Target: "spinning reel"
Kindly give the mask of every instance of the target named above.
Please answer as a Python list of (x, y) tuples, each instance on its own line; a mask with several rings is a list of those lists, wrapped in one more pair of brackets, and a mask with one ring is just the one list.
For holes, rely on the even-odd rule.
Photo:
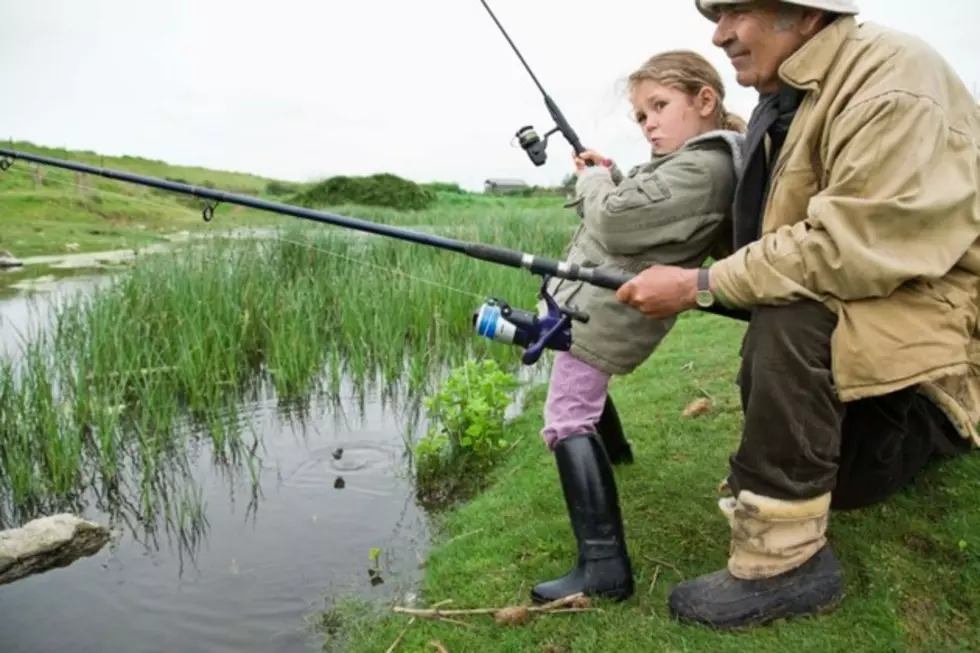
[(537, 362), (545, 348), (560, 351), (568, 351), (572, 342), (571, 321), (575, 320), (586, 324), (589, 320), (588, 314), (568, 307), (560, 306), (554, 298), (547, 290), (548, 276), (544, 276), (539, 297), (545, 301), (548, 312), (543, 316), (509, 306), (505, 301), (494, 298), (490, 298), (478, 309), (473, 312), (472, 323), (478, 335), (497, 342), (515, 345), (526, 348), (522, 358), (522, 364), (531, 365)]
[[(555, 126), (548, 131), (541, 137), (532, 125), (523, 126), (515, 134), (519, 144), (526, 153), (534, 165), (540, 167), (546, 163), (548, 138), (555, 133), (560, 133), (573, 148), (577, 154), (582, 154), (585, 150), (576, 134), (552, 99), (542, 89), (545, 104), (555, 122)], [(589, 159), (585, 165), (592, 166), (593, 162)]]
[(548, 136), (558, 131), (557, 127), (546, 133), (543, 139), (539, 136), (533, 126), (529, 125), (523, 127), (516, 132), (516, 136), (519, 144), (525, 151), (534, 165), (539, 167), (545, 164), (547, 160), (547, 154), (546, 149)]
[[(547, 160), (546, 150), (548, 137), (557, 132), (561, 133), (577, 154), (582, 154), (585, 150), (576, 134), (554, 101), (546, 91), (535, 75), (519, 50), (485, 0), (480, 1), (496, 25), (515, 53), (543, 97), (544, 102), (552, 118), (555, 122), (555, 127), (545, 133), (544, 137), (540, 137), (531, 125), (524, 126), (515, 133), (520, 145), (525, 151), (534, 165), (539, 167), (545, 164)], [(592, 162), (588, 160), (587, 165), (592, 166)]]

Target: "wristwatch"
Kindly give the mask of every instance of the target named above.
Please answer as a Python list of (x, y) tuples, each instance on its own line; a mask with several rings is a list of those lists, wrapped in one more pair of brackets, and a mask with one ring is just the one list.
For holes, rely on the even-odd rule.
[(699, 307), (703, 308), (707, 308), (711, 306), (715, 303), (715, 298), (710, 289), (709, 278), (709, 268), (705, 267), (701, 267), (698, 271), (696, 302)]

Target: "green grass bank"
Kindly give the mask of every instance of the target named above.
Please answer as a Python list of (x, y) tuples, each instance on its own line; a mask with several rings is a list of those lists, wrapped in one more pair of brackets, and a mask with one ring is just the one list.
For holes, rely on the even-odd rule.
[[(980, 650), (980, 526), (978, 519), (980, 457), (972, 456), (928, 471), (909, 489), (880, 506), (858, 512), (832, 515), (830, 537), (845, 566), (848, 597), (836, 612), (819, 618), (784, 622), (740, 634), (723, 634), (670, 621), (666, 599), (675, 582), (720, 568), (726, 562), (729, 530), (717, 507), (716, 485), (726, 471), (727, 457), (737, 443), (742, 414), (734, 381), (743, 326), (712, 315), (684, 315), (660, 351), (632, 376), (614, 380), (612, 390), (637, 461), (616, 471), (637, 584), (636, 595), (626, 603), (594, 602), (602, 612), (536, 616), (524, 625), (496, 625), (490, 615), (458, 617), (462, 624), (408, 618), (387, 606), (373, 607), (350, 601), (332, 604), (317, 621), (324, 634), (324, 650), (354, 653), (384, 651), (417, 652), (438, 650), (430, 642), (440, 642), (451, 653), (474, 651), (592, 653), (704, 652), (883, 653), (887, 651), (960, 652)], [(544, 388), (532, 392), (525, 412), (510, 428), (519, 442), (494, 474), (492, 486), (479, 496), (442, 516), (440, 538), (427, 557), (418, 608), (441, 603), (444, 610), (528, 604), (528, 592), (533, 583), (565, 573), (574, 559), (574, 546), (553, 461), (538, 437)], [(698, 417), (682, 417), (685, 406), (700, 397), (710, 397), (712, 410)]]
[[(175, 233), (187, 231), (196, 234), (218, 233), (237, 228), (281, 226), (297, 222), (295, 218), (228, 204), (218, 204), (212, 222), (202, 220), (203, 201), (199, 198), (16, 159), (11, 168), (0, 173), (0, 249), (10, 250), (17, 258), (138, 248), (165, 241)], [(561, 189), (530, 189), (530, 197), (489, 196), (465, 191), (452, 183), (415, 184), (383, 174), (360, 178), (339, 177), (305, 182), (283, 181), (245, 173), (171, 164), (162, 161), (132, 156), (104, 156), (98, 153), (41, 146), (28, 142), (15, 142), (5, 145), (16, 150), (275, 201), (321, 209), (388, 224), (413, 225), (460, 223), (473, 219), (472, 211), (508, 208), (527, 212), (561, 205)], [(433, 197), (433, 201), (413, 210), (414, 193)], [(397, 200), (404, 204), (403, 210), (370, 204)]]
[[(232, 216), (235, 226), (250, 226), (282, 223), (278, 217), (233, 206), (217, 206), (214, 221), (205, 224), (201, 215), (202, 201), (196, 198), (67, 170), (16, 160), (11, 167), (0, 174), (0, 249), (7, 249), (20, 258), (41, 255), (102, 251), (139, 247), (163, 241), (167, 235), (182, 231), (214, 231), (231, 228), (226, 224)], [(161, 161), (131, 156), (110, 157), (91, 152), (40, 146), (27, 142), (5, 144), (13, 149), (65, 160), (272, 199), (280, 188), (295, 190), (290, 185), (250, 174), (174, 165)]]

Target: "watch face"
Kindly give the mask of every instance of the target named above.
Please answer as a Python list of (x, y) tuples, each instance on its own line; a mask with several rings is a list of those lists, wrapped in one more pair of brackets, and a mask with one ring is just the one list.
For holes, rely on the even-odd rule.
[(699, 306), (706, 307), (712, 305), (714, 298), (710, 291), (701, 290), (697, 292), (696, 297), (696, 301)]

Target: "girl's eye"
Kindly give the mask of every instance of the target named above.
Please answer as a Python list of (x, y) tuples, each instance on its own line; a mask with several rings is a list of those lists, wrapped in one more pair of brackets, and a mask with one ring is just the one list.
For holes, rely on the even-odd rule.
[(658, 101), (654, 103), (654, 108), (657, 112), (661, 111), (666, 107), (667, 103), (664, 101)]
[(647, 117), (646, 113), (642, 112), (637, 112), (635, 115), (636, 121), (639, 123), (643, 123), (645, 122)]

